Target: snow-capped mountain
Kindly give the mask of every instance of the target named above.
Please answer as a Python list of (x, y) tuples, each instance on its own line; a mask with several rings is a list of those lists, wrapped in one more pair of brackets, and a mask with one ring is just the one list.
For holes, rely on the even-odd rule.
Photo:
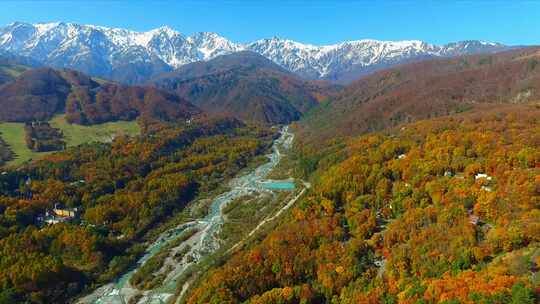
[(249, 49), (259, 53), (290, 70), (308, 78), (337, 80), (343, 82), (351, 81), (366, 73), (392, 65), (430, 57), (448, 57), (480, 53), (491, 53), (508, 49), (509, 47), (496, 43), (477, 41), (463, 41), (440, 46), (432, 45), (418, 40), (406, 41), (388, 41), (366, 40), (351, 41), (333, 45), (319, 46), (302, 44), (294, 41), (273, 38), (257, 41), (248, 45)]
[(170, 71), (190, 62), (209, 60), (218, 56), (245, 50), (249, 50), (259, 53), (290, 71), (311, 79), (329, 79), (343, 81), (389, 65), (429, 57), (453, 56), (484, 52), (494, 52), (506, 49), (505, 45), (475, 41), (453, 43), (443, 46), (437, 46), (418, 41), (391, 41), (359, 40), (324, 46), (316, 46), (278, 38), (266, 39), (247, 44), (241, 44), (230, 41), (214, 33), (202, 32), (188, 37), (168, 27), (162, 27), (145, 32), (137, 32), (129, 30), (60, 22), (33, 24), (16, 22), (0, 28), (0, 49), (17, 55), (29, 57), (43, 64), (56, 67), (77, 69), (92, 75), (132, 83), (143, 82), (160, 73)]
[(410, 59), (428, 56), (438, 56), (438, 51), (437, 47), (418, 41), (400, 41), (396, 42), (388, 41), (365, 40), (345, 42), (340, 44), (323, 46), (308, 45), (288, 40), (273, 38), (258, 41), (250, 44), (249, 48), (285, 67), (295, 72), (310, 78), (329, 78), (336, 79), (340, 73), (351, 71), (355, 68), (366, 68), (384, 64), (397, 63)]

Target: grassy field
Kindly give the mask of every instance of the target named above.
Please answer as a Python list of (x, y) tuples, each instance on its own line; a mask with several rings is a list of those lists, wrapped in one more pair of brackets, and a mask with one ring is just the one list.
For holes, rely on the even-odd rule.
[(50, 122), (51, 126), (61, 129), (63, 131), (64, 137), (68, 147), (75, 146), (85, 143), (92, 142), (107, 142), (112, 141), (113, 137), (122, 134), (134, 136), (140, 133), (139, 125), (134, 121), (125, 121), (111, 122), (95, 125), (85, 126), (74, 124), (70, 124), (66, 122), (63, 115), (56, 115)]
[(8, 145), (11, 149), (15, 155), (15, 157), (12, 161), (8, 162), (8, 165), (16, 165), (21, 164), (28, 160), (32, 159), (36, 159), (47, 153), (45, 152), (35, 152), (31, 150), (26, 146), (25, 139), (24, 123), (0, 123), (0, 135)]
[[(90, 126), (72, 125), (66, 122), (63, 115), (56, 115), (49, 123), (54, 127), (59, 128), (63, 131), (64, 137), (68, 147), (75, 146), (85, 143), (92, 142), (106, 142), (111, 141), (114, 136), (122, 134), (132, 135), (136, 135), (140, 133), (139, 125), (134, 121), (126, 122), (113, 122)], [(8, 165), (18, 165), (30, 160), (35, 160), (50, 152), (35, 152), (29, 149), (26, 145), (25, 140), (24, 123), (0, 123), (0, 135), (9, 146), (15, 155), (15, 159), (9, 162)]]

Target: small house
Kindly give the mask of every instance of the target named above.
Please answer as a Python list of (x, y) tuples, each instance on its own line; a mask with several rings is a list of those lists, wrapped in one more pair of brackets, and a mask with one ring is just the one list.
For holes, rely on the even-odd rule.
[(485, 180), (491, 181), (492, 179), (492, 177), (486, 174), (482, 173), (479, 173), (475, 175), (475, 180), (482, 179), (487, 179)]
[(59, 223), (65, 222), (69, 222), (79, 217), (80, 215), (80, 208), (65, 208), (58, 203), (57, 202), (52, 210), (47, 210), (44, 215), (37, 216), (38, 223), (43, 224), (53, 225)]
[(59, 217), (66, 217), (71, 218), (78, 217), (80, 213), (80, 212), (79, 208), (65, 208), (61, 206), (62, 205), (57, 203), (54, 205), (53, 214)]

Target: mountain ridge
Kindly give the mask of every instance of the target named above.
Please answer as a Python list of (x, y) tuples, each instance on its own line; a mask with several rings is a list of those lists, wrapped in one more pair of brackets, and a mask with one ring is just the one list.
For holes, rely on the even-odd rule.
[(226, 55), (219, 56), (206, 62), (196, 62), (185, 65), (173, 72), (164, 74), (152, 80), (150, 84), (164, 90), (171, 92), (193, 103), (207, 112), (216, 113), (228, 113), (237, 118), (255, 123), (270, 124), (283, 124), (299, 119), (301, 115), (318, 104), (321, 98), (332, 92), (337, 91), (334, 87), (303, 80), (261, 55), (247, 50)]
[(464, 54), (489, 53), (510, 48), (502, 44), (480, 41), (466, 41), (450, 43), (443, 46), (432, 45), (418, 40), (394, 41), (382, 41), (370, 39), (349, 41), (336, 44), (318, 46), (275, 37), (270, 39), (262, 39), (246, 44), (237, 43), (211, 32), (201, 32), (187, 36), (167, 26), (143, 32), (138, 32), (125, 29), (60, 22), (35, 24), (20, 22), (15, 22), (0, 28), (0, 50), (8, 51), (15, 54), (30, 57), (52, 67), (77, 69), (89, 74), (128, 83), (141, 83), (161, 73), (169, 72), (186, 64), (198, 61), (206, 61), (221, 55), (247, 50), (256, 52), (275, 62), (289, 71), (308, 79), (322, 79), (340, 82), (348, 82), (368, 73), (394, 64), (431, 57), (451, 57)]
[(81, 72), (70, 70), (58, 70), (45, 67), (23, 71), (17, 76), (0, 85), (0, 121), (17, 122), (45, 121), (51, 119), (54, 114), (65, 113), (67, 122), (86, 125), (122, 120), (133, 120), (140, 117), (149, 122), (157, 120), (172, 121), (188, 119), (201, 112), (197, 107), (175, 95), (151, 87), (133, 86), (127, 86), (112, 82), (99, 82)]
[(347, 137), (387, 129), (403, 123), (463, 112), (485, 105), (535, 103), (540, 97), (540, 89), (538, 80), (540, 76), (540, 52), (538, 47), (531, 47), (504, 52), (492, 55), (475, 55), (452, 58), (427, 60), (398, 66), (380, 71), (349, 84), (329, 101), (306, 115), (298, 125), (303, 138), (309, 138), (309, 141), (318, 142), (342, 136)]

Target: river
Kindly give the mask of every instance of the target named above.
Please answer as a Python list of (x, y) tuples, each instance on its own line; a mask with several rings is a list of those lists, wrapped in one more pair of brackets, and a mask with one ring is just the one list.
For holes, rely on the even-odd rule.
[[(134, 268), (124, 274), (114, 282), (105, 285), (75, 302), (82, 304), (107, 304), (126, 303), (135, 297), (139, 297), (138, 303), (165, 303), (174, 295), (179, 277), (191, 266), (197, 263), (203, 258), (219, 249), (221, 242), (217, 236), (224, 221), (223, 208), (230, 202), (238, 198), (249, 194), (270, 191), (274, 189), (286, 189), (290, 190), (294, 188), (292, 181), (277, 181), (265, 180), (269, 173), (279, 162), (283, 156), (279, 148), (287, 149), (291, 146), (294, 136), (285, 125), (280, 131), (280, 135), (274, 142), (272, 146), (272, 153), (268, 155), (268, 161), (246, 174), (232, 179), (229, 184), (230, 190), (214, 198), (210, 205), (208, 214), (203, 218), (183, 224), (164, 232), (146, 249), (145, 253), (138, 261)], [(164, 278), (159, 287), (151, 290), (139, 290), (129, 284), (131, 277), (146, 261), (159, 252), (161, 248), (178, 238), (187, 229), (194, 229), (198, 231), (179, 245), (170, 250), (170, 255), (166, 258), (163, 266), (154, 274), (161, 274)], [(179, 252), (185, 253), (179, 262), (173, 257)]]

